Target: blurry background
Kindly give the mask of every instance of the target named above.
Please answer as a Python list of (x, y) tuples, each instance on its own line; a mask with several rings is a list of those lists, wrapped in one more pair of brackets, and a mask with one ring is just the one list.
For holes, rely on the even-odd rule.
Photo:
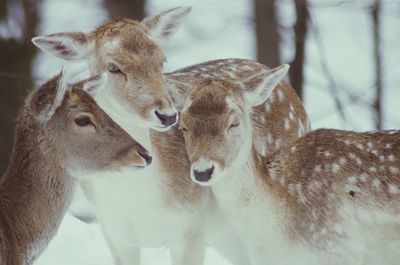
[[(186, 22), (165, 50), (168, 61), (165, 70), (170, 71), (192, 64), (212, 59), (235, 57), (254, 59), (270, 67), (285, 63), (291, 64), (289, 80), (303, 101), (310, 116), (313, 128), (328, 127), (356, 130), (369, 130), (387, 128), (400, 128), (400, 49), (398, 44), (400, 40), (400, 0), (201, 0), (22, 0), (0, 0), (0, 175), (4, 171), (10, 151), (15, 117), (22, 101), (29, 91), (60, 71), (62, 61), (45, 54), (34, 47), (30, 40), (33, 36), (62, 31), (89, 31), (107, 19), (123, 16), (139, 19), (179, 5), (190, 5), (194, 8)], [(39, 263), (50, 264), (62, 256), (65, 264), (104, 264), (110, 264), (110, 259), (97, 225), (86, 226), (68, 215), (58, 236)], [(75, 235), (92, 238), (88, 241), (77, 239)], [(92, 243), (96, 242), (95, 247), (83, 247)]]

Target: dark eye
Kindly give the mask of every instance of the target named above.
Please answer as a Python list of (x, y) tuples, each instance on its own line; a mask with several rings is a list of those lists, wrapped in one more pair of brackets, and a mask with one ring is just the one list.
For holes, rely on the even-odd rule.
[(235, 122), (231, 124), (229, 128), (232, 128), (237, 127), (241, 124), (239, 122)]
[(90, 125), (94, 126), (93, 125), (93, 124), (89, 117), (84, 115), (78, 117), (74, 119), (76, 120), (74, 120), (77, 125), (83, 127)]
[(187, 132), (188, 131), (186, 127), (180, 127), (179, 129), (184, 132)]
[(108, 63), (107, 65), (107, 69), (109, 72), (114, 74), (121, 73), (120, 69), (119, 68), (116, 64), (112, 63)]

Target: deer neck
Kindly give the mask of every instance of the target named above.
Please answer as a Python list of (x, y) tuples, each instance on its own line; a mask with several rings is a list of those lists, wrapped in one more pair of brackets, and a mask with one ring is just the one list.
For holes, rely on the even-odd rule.
[[(248, 147), (242, 148), (241, 152), (231, 168), (227, 170), (225, 174), (221, 180), (212, 186), (212, 190), (219, 204), (226, 205), (226, 207), (234, 207), (242, 193), (247, 190), (255, 190), (259, 184), (259, 180), (257, 176), (256, 167), (257, 150), (251, 145)], [(254, 195), (254, 192), (249, 193)]]
[(23, 119), (21, 123), (17, 121), (17, 125), (11, 163), (6, 173), (2, 178), (2, 182), (0, 186), (0, 208), (1, 214), (12, 228), (12, 236), (15, 247), (10, 247), (29, 265), (41, 252), (55, 233), (67, 209), (71, 199), (75, 185), (75, 181), (67, 174), (58, 161), (57, 156), (58, 153), (54, 145), (39, 141), (40, 128), (31, 120)]

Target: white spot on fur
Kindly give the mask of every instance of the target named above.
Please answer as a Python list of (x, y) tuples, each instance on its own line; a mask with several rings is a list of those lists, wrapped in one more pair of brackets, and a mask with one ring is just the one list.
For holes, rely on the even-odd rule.
[(279, 101), (283, 101), (285, 97), (285, 96), (281, 90), (279, 89), (277, 90), (278, 96)]
[(347, 160), (347, 159), (342, 157), (342, 158), (339, 159), (339, 164), (342, 165), (346, 164)]
[(265, 109), (267, 112), (271, 112), (271, 108), (270, 104), (266, 103), (265, 103), (264, 107), (265, 105)]
[(280, 149), (281, 145), (282, 147), (282, 141), (280, 138), (276, 140), (275, 143), (275, 147), (277, 150)]
[(290, 148), (291, 153), (295, 153), (295, 152), (297, 148), (298, 147), (294, 146)]
[(325, 157), (330, 157), (331, 155), (332, 154), (328, 151), (325, 151), (324, 154)]
[(361, 181), (365, 183), (368, 179), (368, 174), (364, 173), (362, 173), (359, 178), (360, 180)]
[(322, 170), (322, 169), (321, 165), (316, 165), (313, 170), (316, 172), (321, 172)]
[(290, 128), (290, 122), (288, 118), (285, 118), (284, 123), (284, 128), (285, 130), (289, 130)]
[(364, 147), (361, 143), (357, 143), (356, 146), (358, 149), (363, 150), (364, 148)]
[(388, 156), (388, 160), (392, 162), (396, 159), (395, 158), (393, 154), (391, 154)]
[(319, 181), (311, 181), (308, 186), (309, 191), (314, 192), (318, 190), (322, 187), (322, 183)]
[(350, 159), (356, 159), (357, 156), (353, 153), (349, 153), (348, 155)]
[(350, 176), (347, 180), (348, 184), (353, 185), (357, 183), (357, 177), (354, 176)]
[(269, 133), (267, 133), (267, 143), (270, 145), (272, 145), (273, 141), (273, 138), (271, 134)]
[(390, 165), (389, 170), (390, 172), (394, 174), (400, 173), (398, 172), (400, 171), (399, 168), (391, 166)]
[(334, 174), (338, 172), (340, 169), (340, 165), (335, 163), (333, 163), (332, 166), (332, 173), (334, 173)]
[(378, 171), (377, 170), (376, 167), (372, 166), (370, 168), (369, 166), (369, 171), (374, 172)]
[(392, 144), (387, 143), (385, 146), (385, 149), (391, 149), (392, 148)]
[(372, 182), (372, 186), (376, 188), (379, 188), (381, 184), (381, 181), (378, 179), (374, 179)]
[(400, 192), (399, 188), (391, 184), (388, 184), (388, 189), (389, 193), (394, 194), (398, 194)]
[(294, 119), (294, 115), (292, 111), (290, 112), (289, 113), (289, 119), (293, 121)]

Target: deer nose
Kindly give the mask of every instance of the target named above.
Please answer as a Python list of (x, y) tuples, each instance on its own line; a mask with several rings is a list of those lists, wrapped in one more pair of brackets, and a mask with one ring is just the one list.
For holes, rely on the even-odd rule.
[(200, 172), (196, 170), (193, 170), (194, 175), (196, 180), (200, 182), (206, 182), (210, 180), (212, 176), (212, 174), (214, 170), (214, 166), (212, 166), (212, 167)]
[(155, 111), (156, 116), (159, 118), (163, 126), (169, 126), (175, 123), (177, 119), (177, 113), (174, 114), (169, 116), (161, 113), (157, 111)]
[(151, 156), (145, 151), (138, 151), (138, 154), (146, 161), (147, 165), (150, 165), (152, 161), (152, 156)]

